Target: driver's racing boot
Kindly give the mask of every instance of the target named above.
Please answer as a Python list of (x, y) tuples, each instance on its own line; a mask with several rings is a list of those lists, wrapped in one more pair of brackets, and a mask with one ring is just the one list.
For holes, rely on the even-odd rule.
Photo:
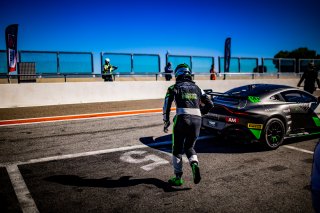
[(193, 162), (192, 161), (191, 166), (193, 177), (194, 183), (197, 184), (200, 182), (201, 178), (200, 174), (200, 170), (197, 162)]

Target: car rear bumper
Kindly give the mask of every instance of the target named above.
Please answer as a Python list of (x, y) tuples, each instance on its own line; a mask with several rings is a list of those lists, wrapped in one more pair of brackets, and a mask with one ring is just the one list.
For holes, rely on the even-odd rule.
[(233, 123), (231, 122), (227, 122), (222, 120), (218, 120), (213, 117), (203, 117), (202, 122), (202, 127), (211, 132), (216, 133), (223, 136), (223, 138), (228, 138), (228, 140), (236, 141), (240, 141), (246, 143), (259, 142), (262, 135), (263, 124), (250, 123), (245, 119), (241, 119), (242, 122)]

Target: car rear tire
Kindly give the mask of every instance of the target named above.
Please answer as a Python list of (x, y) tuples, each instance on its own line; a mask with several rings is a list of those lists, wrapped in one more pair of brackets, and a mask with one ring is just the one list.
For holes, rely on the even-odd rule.
[(268, 120), (263, 132), (263, 137), (262, 139), (266, 148), (271, 149), (276, 149), (283, 143), (285, 132), (285, 127), (283, 123), (280, 119), (276, 118), (270, 118), (272, 119)]

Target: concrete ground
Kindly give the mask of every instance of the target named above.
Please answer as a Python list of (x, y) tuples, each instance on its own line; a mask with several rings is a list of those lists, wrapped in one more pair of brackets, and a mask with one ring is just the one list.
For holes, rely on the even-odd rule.
[[(38, 123), (26, 125), (0, 126), (0, 212), (30, 212), (150, 212), (150, 210), (160, 212), (312, 212), (310, 188), (310, 178), (313, 150), (318, 139), (314, 137), (286, 140), (284, 145), (276, 150), (269, 151), (256, 144), (247, 145), (225, 142), (205, 133), (200, 136), (196, 148), (200, 161), (202, 180), (198, 185), (193, 185), (191, 171), (186, 160), (184, 160), (184, 176), (186, 183), (183, 187), (170, 187), (166, 181), (172, 176), (171, 154), (171, 132), (166, 134), (162, 132), (163, 125), (161, 112), (152, 114), (45, 123)], [(67, 105), (0, 109), (0, 120), (5, 120), (40, 117), (121, 111), (143, 109), (162, 108), (163, 100), (148, 100)]]

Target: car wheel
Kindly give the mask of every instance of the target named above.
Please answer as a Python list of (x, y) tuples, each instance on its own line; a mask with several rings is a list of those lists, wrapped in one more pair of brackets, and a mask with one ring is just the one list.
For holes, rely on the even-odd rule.
[(283, 143), (285, 132), (285, 127), (283, 123), (280, 119), (276, 118), (271, 118), (273, 119), (268, 120), (263, 133), (263, 141), (265, 146), (269, 149), (276, 149)]

